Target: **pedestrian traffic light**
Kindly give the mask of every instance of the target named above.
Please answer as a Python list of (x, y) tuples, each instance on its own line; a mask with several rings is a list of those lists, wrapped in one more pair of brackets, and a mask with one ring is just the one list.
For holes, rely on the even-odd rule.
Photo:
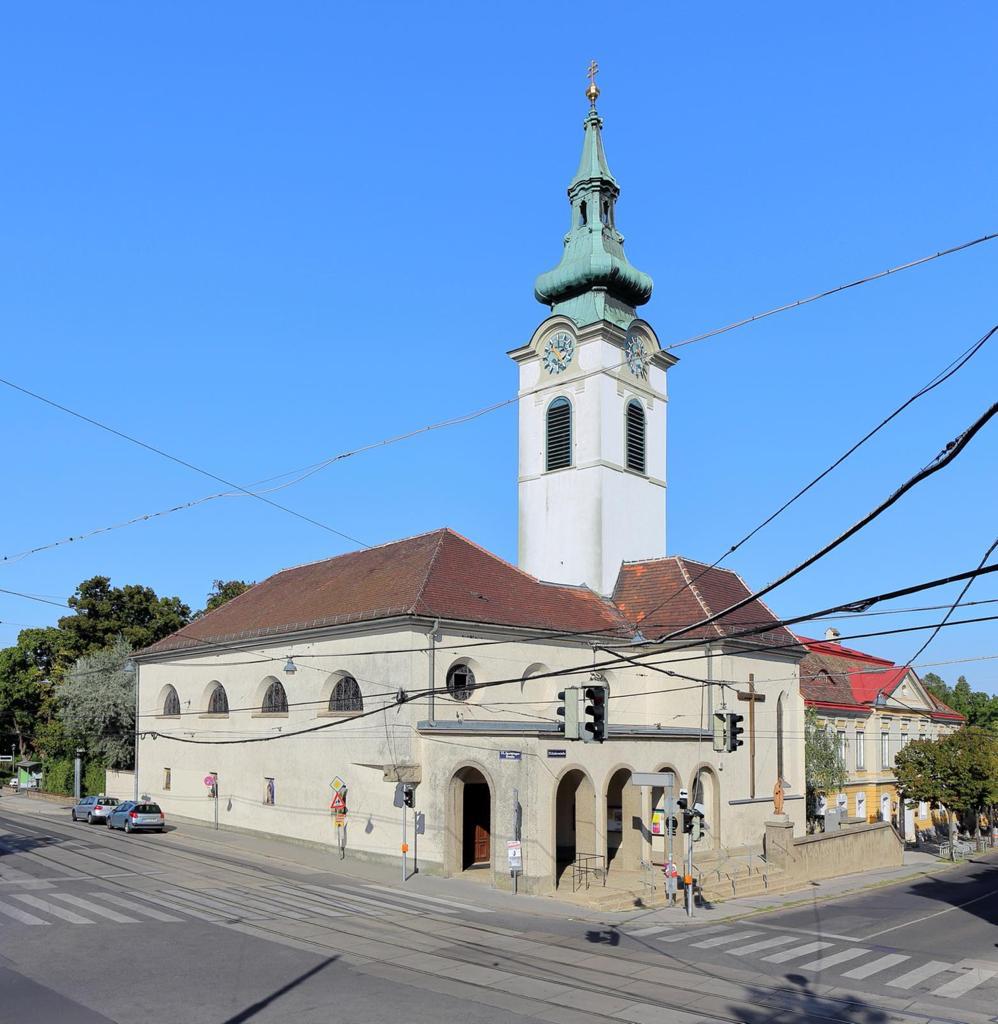
[(692, 841), (696, 842), (700, 840), (702, 836), (702, 825), (703, 819), (701, 815), (695, 811), (691, 812), (692, 817), (691, 832)]
[(744, 715), (728, 712), (728, 718), (727, 739), (726, 748), (727, 752), (733, 752), (739, 747), (743, 745), (744, 741), (741, 737), (744, 730), (741, 724), (744, 719)]
[(403, 788), (403, 801), (405, 806), (409, 808), (414, 808), (415, 802), (415, 789), (408, 786)]
[(579, 706), (580, 702), (580, 689), (576, 687), (570, 687), (558, 693), (558, 700), (563, 703), (557, 709), (560, 728), (566, 739), (579, 739), (581, 735), (581, 727)]
[(590, 685), (585, 688), (584, 696), (585, 700), (584, 713), (585, 722), (584, 726), (583, 739), (592, 742), (603, 742), (608, 736), (607, 706), (609, 693), (609, 688), (606, 684)]

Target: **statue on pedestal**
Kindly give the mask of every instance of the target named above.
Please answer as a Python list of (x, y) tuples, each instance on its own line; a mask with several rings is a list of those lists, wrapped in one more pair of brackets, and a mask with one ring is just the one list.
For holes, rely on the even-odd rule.
[(784, 811), (784, 797), (783, 780), (778, 777), (773, 791), (774, 813), (777, 815), (783, 815)]

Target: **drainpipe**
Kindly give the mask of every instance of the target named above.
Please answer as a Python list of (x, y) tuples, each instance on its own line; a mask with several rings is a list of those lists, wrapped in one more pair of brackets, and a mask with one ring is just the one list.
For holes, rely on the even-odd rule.
[(435, 649), (437, 638), (437, 632), (439, 625), (439, 618), (434, 623), (429, 636), (429, 682), (428, 705), (428, 716), (430, 724), (433, 725), (435, 721)]

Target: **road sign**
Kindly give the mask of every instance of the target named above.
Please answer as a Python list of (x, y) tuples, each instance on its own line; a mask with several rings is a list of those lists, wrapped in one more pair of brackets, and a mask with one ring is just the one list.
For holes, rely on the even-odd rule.
[(206, 775), (203, 780), (205, 787), (211, 788), (215, 786), (217, 780), (214, 775)]
[(337, 792), (345, 787), (345, 782), (337, 775), (330, 783), (330, 787)]
[(330, 805), (331, 810), (338, 813), (346, 813), (346, 799), (340, 791), (336, 792)]
[(345, 812), (334, 812), (334, 823), (337, 828), (345, 826), (346, 821), (346, 816)]
[(673, 772), (664, 772), (642, 773), (636, 772), (631, 775), (631, 783), (640, 786), (648, 786), (669, 788), (674, 786), (675, 776)]
[(514, 750), (499, 750), (499, 759), (502, 761), (520, 761), (522, 758), (522, 752)]
[(520, 841), (507, 841), (507, 846), (508, 866), (511, 871), (522, 869), (522, 845)]

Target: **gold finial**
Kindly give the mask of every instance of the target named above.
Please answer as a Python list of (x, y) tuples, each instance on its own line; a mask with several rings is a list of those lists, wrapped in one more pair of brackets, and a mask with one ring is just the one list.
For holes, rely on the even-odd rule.
[(599, 68), (596, 60), (591, 60), (588, 71), (589, 84), (586, 89), (585, 95), (589, 99), (591, 106), (595, 108), (597, 98), (600, 94), (600, 90), (596, 84), (596, 78)]

